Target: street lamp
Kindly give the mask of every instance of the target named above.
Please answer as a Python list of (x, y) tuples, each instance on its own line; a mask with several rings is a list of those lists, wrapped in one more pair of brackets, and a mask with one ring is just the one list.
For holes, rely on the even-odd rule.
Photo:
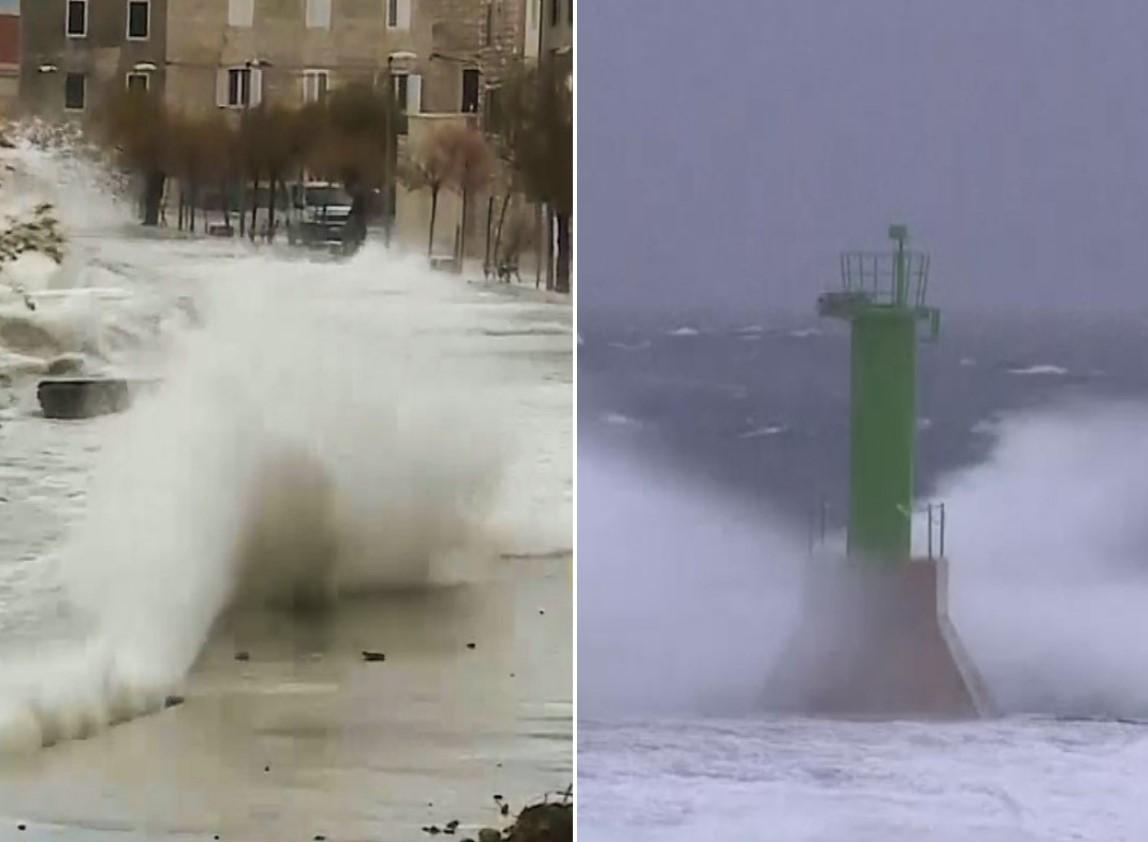
[[(272, 67), (269, 61), (256, 58), (244, 62), (245, 73), (243, 78), (246, 83), (246, 95), (242, 97), (243, 101), (243, 110), (245, 115), (250, 112), (253, 89), (253, 70)], [(243, 229), (247, 211), (246, 192), (246, 185), (241, 183), (240, 196), (240, 232), (242, 237), (244, 233)], [(252, 211), (252, 224), (250, 235), (253, 242), (255, 237), (255, 217), (257, 213), (257, 208)], [(252, 194), (252, 201), (257, 204), (258, 200), (257, 190)]]
[(412, 62), (418, 57), (413, 51), (393, 51), (388, 55), (386, 65), (386, 90), (389, 104), (385, 154), (387, 171), (385, 244), (389, 249), (392, 241), (397, 205), (396, 187), (397, 153), (399, 127), (398, 122), (400, 118), (395, 93), (393, 67), (395, 62)]

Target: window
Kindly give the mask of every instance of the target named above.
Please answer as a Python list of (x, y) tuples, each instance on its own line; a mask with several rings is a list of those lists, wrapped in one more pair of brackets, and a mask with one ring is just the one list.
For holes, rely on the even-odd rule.
[(133, 40), (145, 40), (149, 38), (150, 30), (150, 0), (128, 0), (127, 9), (127, 38)]
[(486, 46), (491, 46), (493, 41), (493, 35), (494, 13), (493, 3), (488, 3), (486, 10), (485, 35), (485, 42)]
[(126, 90), (133, 91), (148, 92), (150, 85), (150, 75), (145, 72), (129, 72), (126, 77)]
[(409, 101), (409, 75), (404, 73), (396, 73), (391, 75), (394, 99), (399, 110), (403, 113), (407, 113)]
[(71, 37), (87, 37), (87, 0), (67, 0), (66, 11), (66, 36)]
[(478, 69), (468, 68), (462, 71), (462, 96), (461, 111), (465, 113), (477, 113), (479, 109), (479, 90), (480, 74)]
[(551, 0), (551, 25), (556, 27), (559, 23), (561, 18), (561, 0)]
[(254, 10), (254, 0), (228, 0), (228, 25), (234, 27), (251, 27), (253, 24)]
[(216, 90), (216, 103), (218, 107), (232, 108), (257, 107), (262, 103), (263, 83), (263, 69), (248, 65), (219, 69), (217, 73)]
[(85, 109), (86, 91), (86, 75), (81, 73), (68, 73), (65, 77), (65, 110), (80, 111)]
[(329, 87), (329, 70), (305, 70), (303, 76), (303, 98), (305, 103), (320, 103), (325, 101)]
[(331, 22), (331, 0), (307, 0), (306, 5), (306, 26), (309, 28), (329, 29)]
[(393, 29), (410, 29), (411, 7), (412, 0), (386, 0), (387, 7), (387, 27)]
[(251, 71), (247, 68), (233, 68), (228, 71), (229, 76), (227, 104), (234, 107), (250, 105)]

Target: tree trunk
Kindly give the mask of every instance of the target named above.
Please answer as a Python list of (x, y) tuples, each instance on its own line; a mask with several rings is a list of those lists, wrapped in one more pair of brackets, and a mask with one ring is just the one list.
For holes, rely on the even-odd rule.
[(429, 259), (433, 255), (434, 236), (439, 188), (438, 186), (432, 186), (431, 190), (432, 194), (432, 198), (428, 238), (428, 248), (427, 253)]
[(555, 215), (553, 210), (547, 203), (546, 210), (546, 241), (545, 245), (546, 265), (546, 289), (551, 292), (554, 288), (555, 283), (554, 270), (554, 237)]
[(275, 228), (275, 214), (277, 177), (272, 173), (269, 182), (268, 215), (268, 242), (274, 242)]
[(239, 225), (239, 231), (241, 239), (246, 236), (246, 184), (244, 176), (240, 175), (238, 179), (239, 187), (239, 205), (238, 209)]
[(191, 183), (189, 200), (190, 212), (190, 232), (196, 233), (196, 222), (198, 203), (198, 184), (194, 179)]
[(162, 172), (148, 172), (144, 180), (144, 225), (160, 225), (160, 204), (163, 200), (163, 190), (164, 176)]
[(252, 194), (250, 226), (249, 232), (251, 241), (254, 242), (257, 234), (258, 190), (259, 182), (258, 173), (253, 177), (252, 184)]
[(492, 263), (491, 257), (493, 228), (493, 211), (495, 199), (492, 194), (488, 199), (487, 217), (485, 231), (484, 268), (484, 274), (489, 273)]
[(231, 226), (229, 188), (226, 182), (222, 182), (220, 185), (221, 209), (225, 229), (230, 230)]
[(505, 217), (511, 197), (511, 190), (509, 186), (503, 196), (494, 238), (493, 253), (494, 263), (497, 268), (501, 260), (500, 249)]
[(542, 228), (542, 207), (536, 203), (535, 208), (535, 288), (538, 289), (541, 283), (542, 271), (542, 251), (543, 247)]
[(557, 231), (557, 267), (555, 288), (558, 292), (565, 293), (571, 292), (571, 256), (572, 226), (570, 213), (556, 213)]
[(459, 237), (458, 252), (456, 266), (456, 271), (461, 273), (465, 264), (467, 239), (467, 227), (469, 203), (469, 191), (465, 189), (462, 192), (461, 223), (461, 228)]

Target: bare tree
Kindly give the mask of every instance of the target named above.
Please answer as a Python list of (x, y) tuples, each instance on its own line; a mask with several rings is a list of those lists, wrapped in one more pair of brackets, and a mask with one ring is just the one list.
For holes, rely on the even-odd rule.
[(143, 178), (142, 207), (143, 224), (151, 226), (157, 225), (169, 163), (169, 149), (170, 119), (162, 101), (155, 93), (136, 90), (121, 90), (108, 97), (96, 123), (97, 132), (117, 153), (121, 164), (139, 173)]
[(527, 195), (534, 200), (546, 203), (553, 215), (557, 238), (557, 268), (556, 289), (570, 292), (570, 277), (573, 201), (573, 99), (572, 78), (561, 64), (553, 60), (545, 60), (535, 65), (519, 65), (509, 73), (500, 90), (500, 149), (504, 158), (517, 174)]
[(427, 256), (432, 257), (439, 195), (443, 186), (450, 183), (454, 161), (451, 151), (451, 136), (445, 127), (437, 130), (426, 136), (418, 148), (408, 157), (403, 166), (403, 179), (409, 189), (428, 189), (431, 195), (431, 206), (428, 233)]
[(400, 116), (390, 91), (380, 92), (368, 85), (355, 83), (338, 88), (330, 93), (323, 108), (322, 128), (306, 137), (308, 163), (311, 168), (342, 184), (352, 199), (348, 236), (355, 245), (365, 237), (369, 198), (373, 190), (382, 187), (389, 177), (388, 155), (389, 137), (394, 131)]
[(441, 129), (439, 139), (443, 146), (448, 163), (447, 170), (450, 185), (460, 193), (462, 198), (461, 223), (462, 234), (459, 245), (458, 264), (460, 270), (465, 259), (468, 225), (470, 196), (489, 182), (491, 175), (492, 155), (481, 132), (476, 129), (460, 125), (452, 125)]

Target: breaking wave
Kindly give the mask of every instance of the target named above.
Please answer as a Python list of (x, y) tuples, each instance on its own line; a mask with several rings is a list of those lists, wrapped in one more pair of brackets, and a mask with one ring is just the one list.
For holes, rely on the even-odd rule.
[[(107, 231), (99, 240), (99, 255), (114, 253), (130, 293), (121, 303), (94, 293), (59, 296), (67, 303), (0, 315), (5, 359), (21, 358), (34, 375), (68, 352), (123, 367), (146, 352), (161, 352), (163, 383), (121, 416), (106, 420), (84, 518), (59, 551), (55, 571), (83, 633), (81, 644), (64, 644), (0, 665), (0, 750), (30, 749), (89, 734), (107, 725), (158, 709), (177, 694), (214, 626), (229, 610), (251, 605), (305, 609), (330, 607), (336, 599), (395, 588), (426, 587), (477, 580), (512, 542), (552, 549), (569, 541), (561, 515), (548, 528), (505, 514), (504, 473), (513, 445), (517, 385), (474, 325), (490, 322), (490, 312), (461, 283), (370, 246), (346, 264), (290, 259), (232, 244), (129, 241)], [(108, 351), (109, 335), (138, 339)], [(91, 261), (95, 252), (78, 247), (71, 261)], [(41, 266), (47, 282), (70, 268)], [(194, 308), (177, 306), (194, 290)]]

